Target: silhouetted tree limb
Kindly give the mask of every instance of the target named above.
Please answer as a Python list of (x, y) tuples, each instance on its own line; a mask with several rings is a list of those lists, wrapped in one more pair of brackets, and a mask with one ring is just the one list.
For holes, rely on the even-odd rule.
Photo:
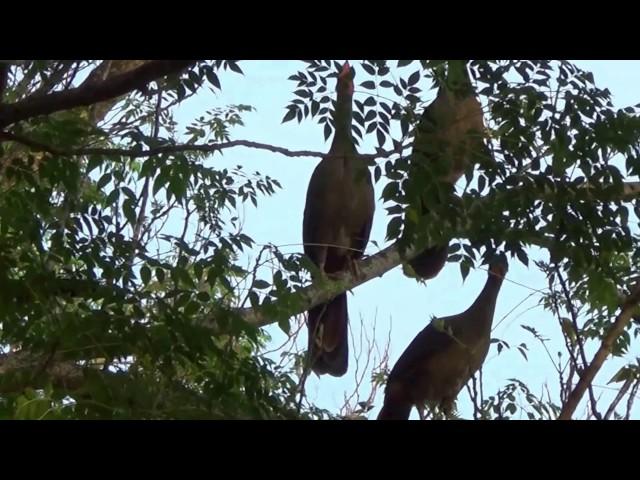
[(616, 340), (628, 325), (632, 318), (635, 308), (640, 301), (640, 284), (637, 284), (630, 295), (626, 299), (620, 313), (603, 339), (599, 348), (590, 364), (584, 371), (580, 377), (579, 381), (570, 394), (562, 409), (558, 418), (560, 420), (570, 420), (573, 414), (584, 394), (609, 355)]
[(102, 81), (84, 83), (79, 87), (63, 91), (52, 92), (43, 96), (30, 96), (16, 103), (5, 105), (0, 105), (0, 128), (31, 118), (83, 106), (88, 106), (117, 97), (144, 86), (150, 82), (165, 76), (179, 72), (197, 63), (192, 60), (159, 60), (147, 62), (135, 69), (114, 75)]

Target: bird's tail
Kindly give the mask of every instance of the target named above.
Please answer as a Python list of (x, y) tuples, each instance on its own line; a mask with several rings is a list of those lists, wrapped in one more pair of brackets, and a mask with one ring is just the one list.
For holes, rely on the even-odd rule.
[(339, 295), (329, 302), (315, 307), (308, 312), (308, 352), (311, 369), (318, 375), (328, 374), (337, 377), (343, 376), (347, 372), (348, 366), (348, 318), (347, 295), (344, 293)]
[(393, 384), (387, 386), (384, 402), (383, 406), (378, 415), (377, 420), (408, 420), (413, 406), (413, 404), (407, 397), (400, 386), (392, 385)]
[(416, 276), (424, 280), (435, 278), (445, 265), (448, 255), (448, 245), (432, 247), (426, 249), (416, 257), (411, 260), (409, 264), (415, 273)]

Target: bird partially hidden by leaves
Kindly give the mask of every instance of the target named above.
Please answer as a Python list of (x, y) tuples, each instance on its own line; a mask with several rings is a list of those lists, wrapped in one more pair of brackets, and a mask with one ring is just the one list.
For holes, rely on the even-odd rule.
[[(447, 62), (446, 76), (438, 81), (439, 85), (437, 96), (424, 110), (415, 132), (414, 144), (409, 171), (408, 195), (417, 211), (417, 217), (423, 217), (430, 214), (429, 206), (442, 201), (453, 192), (454, 185), (471, 165), (488, 158), (490, 153), (483, 139), (486, 130), (484, 124), (482, 108), (476, 96), (469, 74), (466, 60), (452, 60)], [(448, 243), (429, 245), (403, 267), (405, 274), (427, 280), (436, 277), (445, 265), (448, 255)], [(443, 221), (432, 217), (431, 221)]]
[(440, 408), (447, 417), (451, 415), (457, 397), (462, 388), (481, 367), (489, 350), (491, 329), (493, 321), (497, 297), (508, 268), (507, 257), (500, 253), (490, 264), (488, 278), (482, 291), (470, 307), (462, 313), (434, 320), (416, 336), (397, 361), (389, 375), (385, 391), (384, 404), (378, 416), (378, 420), (408, 420), (412, 407), (417, 406), (423, 418), (422, 408), (425, 404), (432, 408)]
[[(328, 153), (315, 168), (310, 180), (307, 193), (303, 224), (304, 252), (318, 268), (320, 275), (330, 276), (351, 269), (355, 274), (359, 273), (354, 262), (362, 256), (369, 239), (375, 208), (374, 190), (367, 161), (358, 154), (352, 134), (352, 104), (354, 88), (354, 71), (347, 61), (337, 76), (337, 96), (334, 114), (335, 131), (333, 141)], [(348, 368), (348, 318), (347, 293), (342, 293), (330, 301), (312, 308), (308, 313), (308, 357), (311, 368), (317, 375), (328, 374), (335, 376), (343, 376)]]

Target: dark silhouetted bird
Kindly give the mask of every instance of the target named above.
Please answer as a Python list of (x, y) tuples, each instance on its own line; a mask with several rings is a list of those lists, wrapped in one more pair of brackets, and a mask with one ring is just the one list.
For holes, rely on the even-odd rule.
[[(369, 239), (375, 208), (374, 190), (367, 162), (358, 154), (352, 135), (352, 101), (354, 89), (354, 73), (347, 61), (338, 76), (336, 105), (334, 113), (335, 133), (330, 150), (313, 171), (308, 188), (304, 213), (303, 230), (304, 251), (322, 273), (330, 275), (352, 268), (354, 261), (362, 256)], [(308, 312), (309, 356), (312, 370), (318, 375), (327, 374), (338, 376), (344, 375), (348, 368), (348, 319), (347, 296), (345, 292), (327, 303), (315, 307)]]
[(379, 414), (378, 420), (408, 420), (413, 405), (421, 409), (426, 404), (432, 407), (439, 406), (446, 415), (450, 414), (456, 398), (462, 388), (482, 365), (490, 348), (490, 336), (497, 297), (508, 268), (506, 257), (500, 255), (491, 263), (488, 278), (483, 290), (472, 305), (463, 313), (433, 321), (417, 335), (400, 357), (390, 373), (385, 391), (384, 405)]

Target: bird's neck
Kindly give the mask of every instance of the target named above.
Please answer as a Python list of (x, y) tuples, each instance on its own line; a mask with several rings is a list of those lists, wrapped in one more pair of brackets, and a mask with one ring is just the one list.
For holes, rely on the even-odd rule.
[(485, 331), (490, 329), (492, 325), (498, 293), (502, 285), (503, 279), (490, 273), (482, 291), (473, 304), (469, 307), (468, 311), (473, 313), (473, 321), (478, 329)]
[(339, 97), (336, 102), (336, 106), (333, 118), (335, 126), (335, 133), (331, 148), (332, 151), (340, 150), (342, 152), (349, 150), (345, 153), (350, 153), (355, 152), (355, 144), (352, 135), (352, 98), (341, 98)]

